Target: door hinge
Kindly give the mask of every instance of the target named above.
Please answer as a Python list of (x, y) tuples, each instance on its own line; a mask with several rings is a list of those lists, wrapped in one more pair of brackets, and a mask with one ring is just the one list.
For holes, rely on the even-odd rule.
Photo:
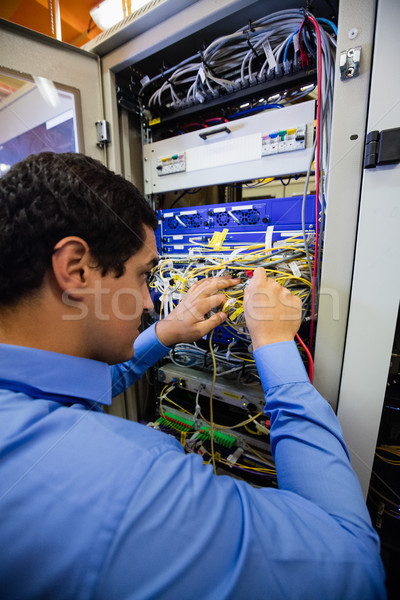
[(108, 121), (104, 120), (100, 120), (95, 123), (97, 131), (97, 145), (101, 148), (110, 143), (111, 143), (110, 130), (110, 125)]
[(380, 131), (374, 130), (367, 134), (364, 158), (364, 168), (374, 168), (380, 165), (396, 164), (400, 162), (400, 128), (393, 128)]

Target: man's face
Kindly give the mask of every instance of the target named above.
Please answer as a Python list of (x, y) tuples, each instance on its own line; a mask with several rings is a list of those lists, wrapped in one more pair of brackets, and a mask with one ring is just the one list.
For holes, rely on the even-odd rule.
[(88, 350), (88, 357), (111, 364), (115, 364), (131, 359), (133, 355), (133, 343), (139, 334), (138, 330), (143, 312), (151, 310), (153, 306), (148, 289), (147, 280), (150, 270), (158, 261), (158, 257), (154, 232), (148, 227), (144, 225), (145, 237), (143, 247), (125, 263), (125, 273), (117, 279), (111, 272), (102, 278), (100, 269), (93, 272), (93, 285), (94, 293), (90, 300), (90, 304), (86, 330), (86, 346)]

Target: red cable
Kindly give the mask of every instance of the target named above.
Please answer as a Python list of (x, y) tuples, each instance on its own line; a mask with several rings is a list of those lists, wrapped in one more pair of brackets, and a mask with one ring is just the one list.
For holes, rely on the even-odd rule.
[(318, 63), (317, 76), (318, 88), (317, 109), (316, 130), (317, 142), (315, 166), (316, 186), (316, 214), (315, 237), (314, 266), (313, 270), (312, 283), (311, 321), (309, 347), (311, 351), (313, 346), (314, 330), (315, 306), (316, 279), (317, 267), (317, 260), (319, 236), (319, 202), (320, 180), (320, 131), (321, 109), (321, 79), (322, 61), (321, 36), (318, 24), (314, 17), (310, 14), (306, 15), (315, 27), (318, 43)]
[(311, 384), (313, 380), (313, 360), (311, 354), (309, 350), (303, 341), (298, 334), (296, 334), (296, 338), (306, 352), (309, 362), (309, 366), (308, 373)]
[(309, 65), (309, 59), (307, 54), (303, 47), (302, 40), (301, 42), (301, 37), (302, 29), (305, 23), (306, 19), (304, 19), (299, 29), (299, 47), (301, 58), (301, 62), (302, 68), (308, 67)]

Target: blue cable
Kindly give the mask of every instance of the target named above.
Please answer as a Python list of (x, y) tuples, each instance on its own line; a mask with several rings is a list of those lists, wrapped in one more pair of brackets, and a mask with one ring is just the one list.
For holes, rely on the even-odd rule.
[(252, 107), (250, 108), (235, 114), (228, 117), (230, 120), (257, 111), (261, 111), (265, 109), (279, 108), (283, 108), (284, 107), (278, 104), (267, 104), (262, 106), (256, 107)]
[(288, 41), (284, 51), (283, 61), (286, 62), (287, 58), (288, 49), (290, 44), (292, 41), (294, 36), (299, 32), (299, 27), (291, 36)]
[(337, 37), (337, 27), (331, 20), (324, 18), (317, 18), (317, 21), (323, 23), (327, 24), (331, 27)]

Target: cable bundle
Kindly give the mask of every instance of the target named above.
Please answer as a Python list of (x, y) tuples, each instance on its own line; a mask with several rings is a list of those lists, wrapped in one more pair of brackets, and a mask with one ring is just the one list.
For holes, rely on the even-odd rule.
[(161, 83), (144, 104), (149, 110), (153, 105), (164, 106), (179, 109), (195, 104), (201, 104), (210, 99), (236, 91), (310, 66), (310, 60), (315, 64), (317, 60), (318, 41), (315, 32), (309, 30), (307, 23), (311, 18), (317, 23), (325, 66), (334, 60), (336, 41), (321, 25), (327, 26), (336, 34), (336, 26), (326, 19), (316, 19), (304, 11), (291, 9), (276, 12), (248, 24), (234, 33), (217, 38), (204, 50), (182, 61), (177, 65), (152, 78), (144, 77), (139, 96), (144, 98), (145, 90), (149, 85)]
[[(313, 238), (308, 239), (304, 242), (300, 235), (286, 239), (286, 244), (267, 249), (262, 243), (249, 246), (220, 246), (217, 253), (214, 248), (198, 242), (193, 237), (190, 241), (194, 244), (189, 259), (164, 259), (153, 269), (149, 283), (150, 288), (157, 291), (160, 296), (160, 305), (159, 318), (167, 316), (197, 280), (206, 277), (217, 277), (223, 275), (242, 277), (242, 282), (234, 287), (224, 291), (227, 301), (223, 308), (228, 317), (221, 327), (234, 341), (229, 344), (225, 352), (214, 349), (217, 362), (216, 376), (235, 374), (241, 382), (251, 384), (259, 380), (252, 355), (249, 350), (251, 339), (246, 326), (243, 309), (243, 301), (244, 289), (255, 268), (264, 267), (268, 275), (303, 300), (303, 320), (308, 315), (310, 302), (314, 252), (312, 248)], [(171, 361), (181, 366), (210, 368), (206, 360), (207, 352), (195, 345), (178, 344), (170, 354)], [(311, 366), (311, 358), (308, 354), (308, 359)]]

